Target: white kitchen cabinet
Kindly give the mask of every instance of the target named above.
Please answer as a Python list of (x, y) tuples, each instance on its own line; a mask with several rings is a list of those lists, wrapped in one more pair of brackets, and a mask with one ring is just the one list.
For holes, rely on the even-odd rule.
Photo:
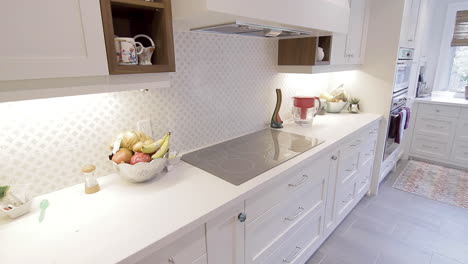
[[(327, 182), (329, 178), (330, 170), (330, 157), (325, 155), (318, 159), (304, 161), (298, 170), (294, 170), (283, 176), (286, 180), (276, 184), (279, 188), (275, 187), (266, 189), (265, 191), (246, 201), (246, 209), (249, 215), (257, 215), (252, 212), (252, 208), (262, 208), (263, 214), (252, 221), (247, 223), (245, 232), (246, 264), (269, 263), (266, 259), (271, 259), (271, 255), (288, 240), (291, 234), (296, 232), (304, 222), (313, 215), (318, 217), (319, 223), (323, 223), (325, 205), (327, 190)], [(275, 204), (268, 204), (264, 197), (268, 197), (275, 201), (275, 195), (279, 193), (279, 203)], [(290, 190), (287, 192), (281, 191), (283, 186)], [(322, 226), (316, 235), (322, 235)], [(302, 175), (297, 181), (294, 175)], [(307, 253), (304, 247), (304, 253)]]
[(363, 59), (364, 55), (365, 44), (366, 38), (367, 24), (368, 0), (350, 0), (350, 18), (346, 46), (345, 55), (348, 64), (362, 64)]
[(227, 264), (240, 264), (244, 263), (244, 237), (245, 223), (246, 219), (243, 217), (247, 217), (244, 212), (244, 203), (242, 202), (230, 208), (222, 214), (206, 223), (206, 236), (207, 242), (208, 264), (216, 264), (220, 263)]
[(350, 17), (348, 29), (348, 34), (339, 34), (337, 33), (333, 34), (333, 39), (331, 61), (331, 65), (354, 64), (362, 64), (364, 59), (368, 23), (369, 9), (369, 0), (350, 0)]
[(444, 164), (451, 166), (468, 168), (467, 156), (468, 128), (468, 120), (464, 113), (468, 113), (468, 107), (435, 104), (422, 102), (418, 102), (413, 109), (415, 110), (412, 115), (415, 116), (411, 135), (411, 139), (408, 156)]
[(205, 230), (205, 226), (203, 225), (190, 233), (177, 240), (170, 245), (164, 248), (159, 250), (152, 254), (137, 262), (137, 264), (169, 263), (186, 264), (206, 264), (206, 247)]
[(15, 80), (70, 77), (108, 75), (106, 52), (104, 41), (99, 1), (75, 0), (50, 0), (38, 1), (18, 0), (16, 1), (4, 1), (0, 10), (0, 31), (3, 37), (0, 46), (0, 80)]
[(413, 48), (415, 47), (417, 29), (419, 20), (419, 13), (421, 2), (421, 0), (406, 0), (405, 3), (402, 23), (400, 37), (400, 47)]

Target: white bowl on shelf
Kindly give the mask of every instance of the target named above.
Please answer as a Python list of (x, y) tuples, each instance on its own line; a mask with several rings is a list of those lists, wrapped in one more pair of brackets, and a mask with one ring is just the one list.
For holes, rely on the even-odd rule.
[(138, 183), (145, 182), (154, 178), (163, 171), (166, 166), (167, 162), (167, 158), (157, 158), (159, 159), (154, 159), (150, 162), (141, 162), (133, 165), (126, 163), (116, 164), (115, 162), (111, 161), (115, 169), (119, 174), (123, 178), (128, 181), (134, 183)]

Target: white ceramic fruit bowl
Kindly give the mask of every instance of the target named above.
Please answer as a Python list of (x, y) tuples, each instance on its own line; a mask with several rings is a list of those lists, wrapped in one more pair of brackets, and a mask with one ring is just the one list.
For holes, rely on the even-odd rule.
[(327, 102), (325, 105), (325, 110), (329, 113), (339, 113), (344, 109), (347, 104), (347, 102)]
[(167, 158), (157, 158), (159, 159), (154, 159), (150, 162), (141, 162), (134, 165), (129, 164), (125, 163), (117, 164), (115, 162), (111, 161), (115, 169), (120, 175), (121, 177), (130, 182), (135, 183), (139, 183), (147, 181), (152, 179), (156, 177), (160, 173), (161, 173), (166, 166), (167, 162)]

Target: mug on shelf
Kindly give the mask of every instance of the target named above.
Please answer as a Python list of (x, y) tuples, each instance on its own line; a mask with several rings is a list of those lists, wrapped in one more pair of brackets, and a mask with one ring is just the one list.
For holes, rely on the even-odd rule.
[(138, 38), (145, 38), (149, 41), (150, 45), (149, 47), (143, 47), (145, 46), (139, 47), (137, 47), (137, 51), (141, 52), (139, 54), (138, 52), (139, 64), (142, 65), (152, 65), (151, 58), (155, 49), (155, 44), (152, 39), (148, 36), (143, 34), (139, 34), (139, 35), (134, 36), (135, 41)]
[[(135, 39), (131, 38), (120, 37), (116, 37), (115, 40), (116, 49), (117, 57), (117, 63), (120, 65), (137, 65), (138, 63), (138, 55), (142, 53), (143, 51), (143, 46), (140, 42), (136, 42)], [(141, 47), (139, 52), (138, 50), (137, 52), (137, 46)]]

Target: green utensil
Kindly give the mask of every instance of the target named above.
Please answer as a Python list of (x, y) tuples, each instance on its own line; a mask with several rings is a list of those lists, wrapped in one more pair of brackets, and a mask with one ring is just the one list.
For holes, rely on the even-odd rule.
[(41, 201), (40, 206), (41, 211), (40, 214), (39, 218), (39, 222), (42, 222), (44, 220), (46, 209), (47, 209), (49, 205), (49, 201), (46, 199), (45, 199)]

